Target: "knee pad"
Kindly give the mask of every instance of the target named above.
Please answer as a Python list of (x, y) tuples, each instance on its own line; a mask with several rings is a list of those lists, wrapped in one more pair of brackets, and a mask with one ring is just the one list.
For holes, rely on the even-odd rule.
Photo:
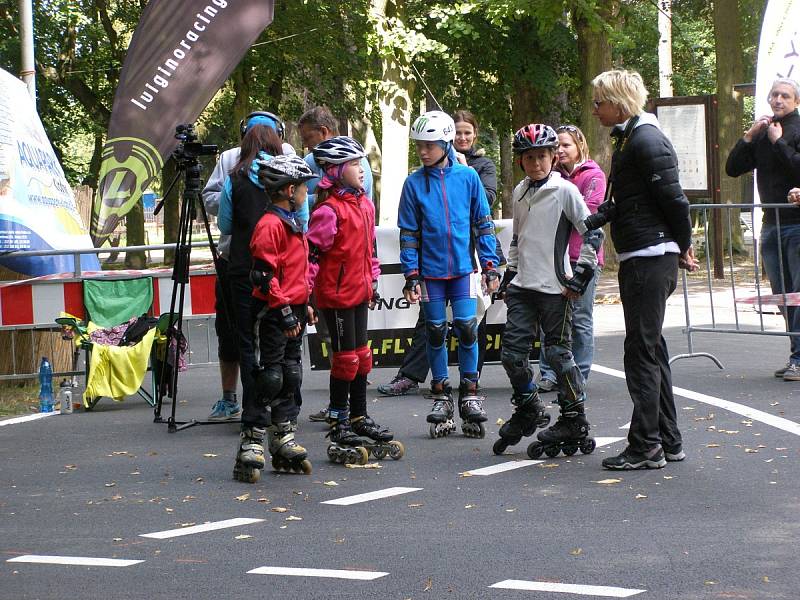
[(302, 367), (298, 362), (293, 364), (284, 364), (282, 369), (283, 375), (283, 389), (287, 396), (290, 394), (294, 394), (297, 389), (302, 383), (303, 374)]
[(454, 319), (453, 323), (453, 327), (458, 338), (460, 344), (466, 347), (470, 347), (474, 345), (477, 340), (478, 322), (477, 317), (473, 317), (465, 320), (459, 319)]
[(501, 354), (501, 361), (504, 368), (514, 389), (519, 390), (526, 389), (533, 378), (533, 371), (530, 366), (528, 357), (519, 355), (504, 351)]
[(283, 370), (280, 365), (272, 364), (255, 370), (254, 377), (256, 391), (259, 399), (262, 400), (270, 401), (277, 396), (283, 387)]
[(331, 376), (344, 381), (352, 381), (355, 379), (359, 365), (359, 359), (354, 350), (334, 352), (331, 361)]
[(439, 322), (435, 322), (428, 320), (426, 323), (426, 330), (428, 342), (432, 348), (441, 348), (445, 343), (447, 331), (447, 324), (445, 321)]
[(367, 346), (362, 346), (355, 349), (355, 353), (358, 358), (358, 362), (357, 375), (365, 376), (372, 370), (372, 362), (373, 356), (371, 348)]

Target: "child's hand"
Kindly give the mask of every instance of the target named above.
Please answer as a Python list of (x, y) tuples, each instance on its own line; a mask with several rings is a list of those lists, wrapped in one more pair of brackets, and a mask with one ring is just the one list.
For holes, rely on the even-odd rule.
[(416, 304), (419, 300), (421, 296), (421, 280), (417, 275), (406, 277), (406, 283), (403, 289), (403, 294), (405, 299), (412, 304)]
[(301, 324), (300, 326), (299, 324), (292, 329), (284, 330), (284, 335), (288, 338), (295, 338), (299, 336), (302, 330)]
[(308, 324), (315, 324), (319, 321), (315, 310), (313, 306), (309, 304), (306, 308), (307, 320)]
[(500, 285), (500, 281), (499, 276), (496, 270), (490, 269), (482, 274), (482, 286), (486, 294), (490, 295), (497, 291)]
[(580, 295), (577, 291), (572, 290), (566, 287), (562, 293), (567, 299), (572, 300), (576, 300), (581, 297), (581, 293)]

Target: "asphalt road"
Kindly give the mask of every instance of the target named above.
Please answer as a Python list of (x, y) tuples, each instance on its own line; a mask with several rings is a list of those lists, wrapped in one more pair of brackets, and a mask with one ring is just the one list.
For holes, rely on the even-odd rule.
[[(465, 439), (459, 432), (445, 439), (429, 439), (425, 417), (430, 403), (421, 396), (373, 400), (369, 407), (374, 418), (391, 427), (407, 449), (402, 461), (382, 460), (379, 469), (351, 469), (327, 462), (323, 426), (304, 420), (325, 403), (326, 373), (308, 373), (299, 442), (307, 447), (315, 469), (311, 476), (266, 473), (254, 486), (231, 480), (238, 424), (200, 426), (172, 434), (152, 420), (152, 411), (142, 400), (102, 401), (93, 412), (46, 418), (0, 428), (0, 599), (145, 598), (426, 598), (559, 599), (618, 597), (671, 600), (717, 599), (797, 599), (800, 586), (797, 551), (800, 478), (797, 470), (800, 384), (774, 379), (771, 372), (782, 363), (788, 344), (784, 338), (706, 335), (695, 339), (696, 350), (712, 351), (727, 367), (721, 371), (704, 358), (677, 361), (673, 370), (687, 460), (659, 470), (620, 473), (602, 470), (601, 458), (622, 450), (632, 407), (621, 374), (622, 335), (610, 332), (597, 338), (596, 370), (590, 378), (587, 413), (602, 446), (589, 456), (559, 457), (483, 476), (469, 471), (525, 459), (526, 440), (498, 458), (491, 451), (500, 419), (510, 416), (506, 379), (500, 366), (486, 366), (483, 381), (489, 418), (486, 440)], [(178, 418), (205, 418), (218, 393), (218, 378), (215, 369), (194, 369), (181, 376)], [(92, 566), (8, 561), (27, 555), (82, 557), (144, 561), (126, 566)], [(161, 539), (141, 535), (241, 518), (257, 522)], [(247, 573), (260, 567), (343, 570), (362, 579), (319, 578), (304, 570), (297, 575)], [(404, 493), (348, 505), (321, 503), (390, 488), (411, 488)], [(687, 341), (676, 326), (665, 332), (673, 355), (685, 351)], [(490, 586), (513, 579), (553, 591), (517, 590)], [(370, 376), (375, 384), (391, 378), (392, 371), (379, 369)], [(568, 585), (607, 586), (603, 588), (572, 588)]]

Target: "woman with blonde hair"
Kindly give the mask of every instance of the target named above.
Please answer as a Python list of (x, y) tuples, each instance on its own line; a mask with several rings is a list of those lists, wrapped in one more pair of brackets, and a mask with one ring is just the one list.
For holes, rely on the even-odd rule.
[(593, 81), (593, 115), (605, 126), (610, 127), (615, 148), (612, 158), (607, 199), (598, 209), (603, 219), (592, 219), (596, 225), (611, 221), (611, 234), (620, 262), (618, 280), (625, 321), (624, 364), (628, 389), (634, 405), (627, 446), (620, 455), (603, 459), (603, 467), (611, 469), (663, 468), (668, 461), (679, 461), (685, 459), (674, 401), (667, 347), (662, 332), (666, 301), (676, 288), (678, 268), (697, 269), (691, 245), (691, 226), (688, 201), (679, 183), (677, 155), (671, 143), (661, 130), (655, 115), (642, 111), (648, 94), (641, 77), (634, 71), (612, 70), (600, 74)]

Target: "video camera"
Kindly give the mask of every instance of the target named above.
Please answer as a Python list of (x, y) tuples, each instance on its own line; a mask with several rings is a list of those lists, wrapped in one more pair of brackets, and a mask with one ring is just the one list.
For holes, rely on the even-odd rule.
[(203, 156), (215, 156), (218, 152), (218, 146), (211, 144), (203, 144), (197, 141), (198, 137), (194, 130), (194, 125), (190, 123), (176, 125), (175, 139), (182, 140), (173, 153), (174, 158), (179, 162), (183, 162)]

